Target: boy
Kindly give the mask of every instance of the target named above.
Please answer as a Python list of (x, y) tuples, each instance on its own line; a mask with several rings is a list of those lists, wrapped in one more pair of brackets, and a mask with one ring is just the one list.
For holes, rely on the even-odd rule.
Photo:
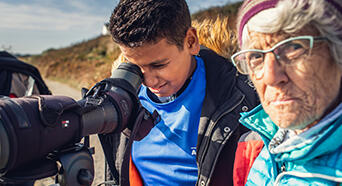
[(139, 66), (144, 76), (144, 81), (139, 93), (139, 98), (143, 106), (151, 112), (157, 110), (161, 117), (161, 121), (157, 124), (145, 138), (132, 144), (128, 143), (128, 138), (123, 136), (112, 139), (113, 143), (109, 143), (107, 138), (104, 148), (112, 175), (122, 185), (193, 185), (197, 184), (204, 185), (231, 185), (234, 155), (238, 137), (247, 130), (238, 124), (239, 112), (248, 110), (258, 104), (258, 100), (253, 89), (244, 82), (248, 81), (245, 76), (238, 75), (235, 68), (227, 60), (207, 49), (200, 50), (196, 30), (191, 27), (191, 19), (188, 7), (185, 0), (126, 0), (120, 2), (111, 15), (109, 28), (113, 39), (119, 46), (126, 61), (133, 63)]

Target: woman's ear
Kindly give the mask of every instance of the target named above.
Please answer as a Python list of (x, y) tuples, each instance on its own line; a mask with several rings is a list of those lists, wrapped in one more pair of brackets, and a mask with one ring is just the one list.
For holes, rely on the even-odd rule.
[(184, 47), (185, 47), (189, 50), (192, 55), (197, 55), (199, 53), (200, 47), (199, 41), (197, 36), (197, 32), (195, 28), (191, 27), (187, 31), (185, 39), (185, 43)]

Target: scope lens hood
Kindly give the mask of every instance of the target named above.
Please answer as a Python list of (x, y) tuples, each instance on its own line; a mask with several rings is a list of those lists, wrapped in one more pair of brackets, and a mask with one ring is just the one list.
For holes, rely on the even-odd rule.
[(143, 76), (143, 75), (140, 69), (137, 65), (130, 63), (121, 63), (117, 69), (113, 71), (111, 78), (122, 79), (123, 79), (129, 83), (130, 83), (132, 87), (136, 90), (138, 90), (142, 82)]
[(0, 170), (4, 169), (6, 166), (8, 162), (9, 158), (10, 147), (9, 142), (9, 138), (6, 130), (3, 124), (3, 120), (2, 122), (1, 117), (0, 115)]
[(118, 69), (123, 69), (127, 71), (131, 72), (139, 76), (141, 77), (139, 78), (143, 78), (143, 75), (139, 67), (136, 65), (132, 63), (121, 63), (118, 67)]

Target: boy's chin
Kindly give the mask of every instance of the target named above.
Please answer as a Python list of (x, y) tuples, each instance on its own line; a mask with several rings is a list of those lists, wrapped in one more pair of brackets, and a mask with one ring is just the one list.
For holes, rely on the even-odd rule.
[(176, 93), (170, 92), (166, 92), (161, 90), (157, 90), (149, 88), (152, 93), (159, 97), (168, 97), (174, 94)]

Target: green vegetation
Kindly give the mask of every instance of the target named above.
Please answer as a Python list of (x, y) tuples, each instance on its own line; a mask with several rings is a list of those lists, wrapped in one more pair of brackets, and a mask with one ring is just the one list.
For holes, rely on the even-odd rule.
[[(40, 71), (43, 77), (64, 82), (78, 89), (83, 87), (90, 88), (94, 83), (110, 76), (112, 63), (119, 55), (120, 51), (117, 45), (112, 40), (110, 36), (100, 36), (81, 42), (68, 47), (57, 49), (50, 48), (39, 55), (21, 57), (21, 59), (36, 66)], [(218, 16), (229, 16), (230, 21), (235, 19), (238, 8), (242, 3), (233, 3), (235, 4), (226, 5), (222, 7), (215, 7), (205, 10), (200, 11), (192, 15), (192, 19), (200, 21), (205, 18), (214, 19)], [(229, 23), (234, 24), (234, 20)]]
[(192, 15), (192, 19), (196, 20), (201, 21), (204, 19), (208, 19), (208, 18), (212, 19), (216, 19), (217, 16), (220, 16), (227, 17), (225, 16), (234, 17), (235, 20), (235, 18), (239, 7), (241, 6), (242, 2), (236, 2), (238, 3), (228, 4), (227, 5), (220, 7), (214, 7), (204, 10), (199, 11), (193, 14)]

